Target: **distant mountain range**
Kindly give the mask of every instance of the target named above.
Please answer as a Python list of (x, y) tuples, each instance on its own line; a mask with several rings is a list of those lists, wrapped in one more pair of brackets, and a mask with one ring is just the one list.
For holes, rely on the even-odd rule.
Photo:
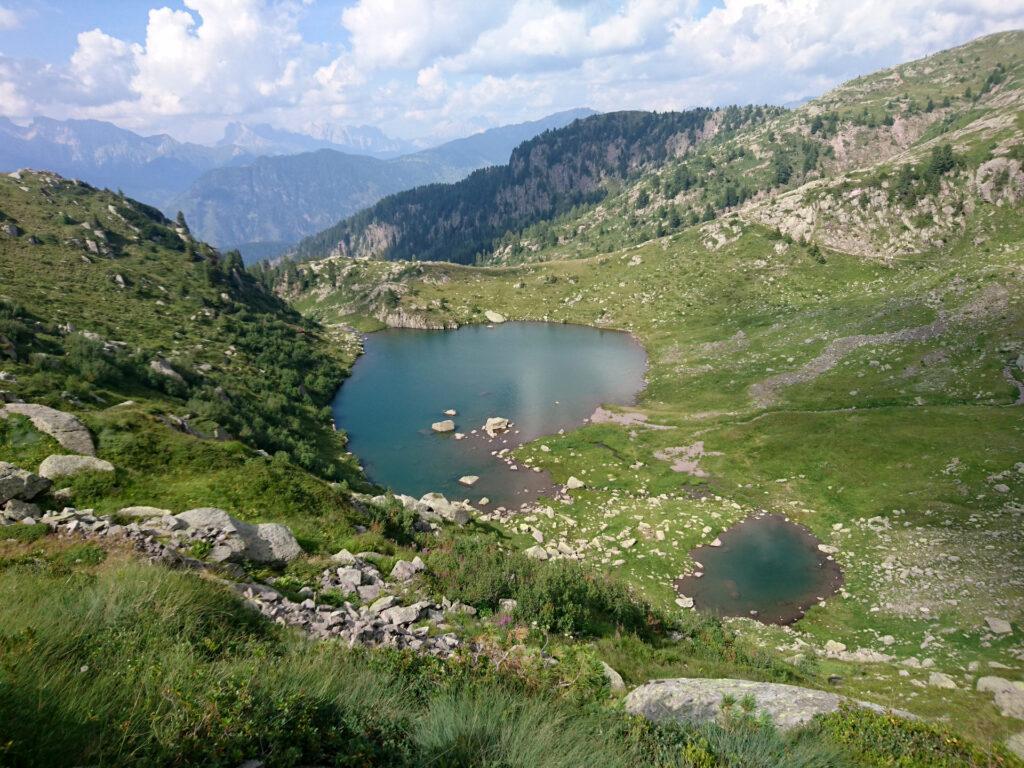
[(390, 137), (374, 126), (344, 126), (321, 124), (311, 124), (304, 133), (288, 131), (265, 124), (248, 124), (233, 122), (226, 126), (223, 137), (216, 146), (235, 146), (254, 155), (271, 155), (294, 154), (322, 149), (333, 149), (345, 153), (387, 158), (418, 151), (419, 147), (413, 142)]
[(122, 190), (131, 197), (162, 207), (209, 169), (254, 160), (254, 155), (239, 147), (226, 145), (213, 147), (178, 141), (167, 135), (142, 136), (107, 122), (92, 120), (72, 120), (60, 121), (39, 116), (26, 126), (20, 126), (5, 118), (0, 118), (0, 169), (9, 170), (26, 167), (56, 171), (62, 175), (82, 179), (96, 186)]
[(370, 126), (309, 125), (305, 134), (261, 124), (230, 123), (215, 147), (178, 141), (167, 135), (143, 136), (104, 121), (37, 118), (24, 127), (0, 116), (0, 171), (26, 167), (50, 170), (115, 190), (156, 206), (172, 216), (182, 209), (196, 235), (222, 248), (240, 247), (249, 261), (267, 257), (393, 193), (431, 182), (456, 182), (478, 168), (505, 163), (514, 147), (538, 134), (595, 113), (590, 109), (575, 109), (521, 124), (496, 128), (421, 151), (414, 142), (393, 138)]
[[(211, 170), (203, 174), (189, 189), (167, 206), (168, 212), (183, 210), (194, 234), (222, 248), (239, 247), (249, 261), (283, 252), (291, 244), (369, 206), (387, 195), (429, 183), (458, 181), (480, 168), (507, 163), (514, 147), (548, 130), (563, 127), (578, 119), (595, 114), (593, 110), (577, 109), (554, 114), (539, 120), (496, 128), (425, 150), (387, 160), (322, 148), (312, 152), (261, 158)], [(248, 140), (258, 136), (281, 147), (292, 133), (250, 126), (244, 146), (259, 147)], [(241, 131), (231, 135), (242, 139)], [(372, 140), (372, 132), (363, 135)]]

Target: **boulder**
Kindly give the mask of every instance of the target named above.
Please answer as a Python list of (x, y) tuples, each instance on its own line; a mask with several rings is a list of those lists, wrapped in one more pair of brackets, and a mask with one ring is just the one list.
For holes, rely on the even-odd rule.
[(415, 511), (426, 520), (454, 522), (459, 525), (464, 525), (470, 521), (470, 512), (474, 510), (470, 505), (464, 502), (453, 502), (446, 499), (443, 495), (436, 493), (427, 493), (415, 504)]
[(455, 428), (454, 420), (449, 419), (441, 421), (431, 424), (431, 429), (435, 432), (442, 433), (453, 432)]
[(608, 681), (612, 693), (619, 693), (625, 691), (625, 684), (621, 675), (605, 662), (601, 661), (602, 670), (605, 677)]
[(52, 455), (43, 460), (39, 468), (39, 475), (52, 480), (63, 477), (73, 476), (85, 472), (114, 472), (114, 467), (111, 463), (93, 456), (81, 455)]
[(167, 516), (172, 514), (171, 510), (164, 509), (150, 506), (128, 506), (120, 509), (117, 514), (128, 517), (138, 517), (148, 519)]
[(993, 693), (994, 703), (1004, 717), (1011, 717), (1024, 720), (1024, 682), (1012, 681), (994, 676), (983, 676), (977, 680), (977, 691)]
[(355, 563), (356, 559), (354, 555), (346, 549), (342, 549), (330, 557), (330, 560), (341, 565), (352, 565)]
[(50, 488), (51, 481), (6, 462), (0, 461), (0, 504), (3, 504), (14, 498), (23, 501), (30, 501)]
[(459, 483), (468, 487), (472, 487), (474, 485), (479, 481), (479, 477), (475, 475), (467, 475), (459, 478)]
[(586, 487), (585, 483), (574, 476), (570, 476), (566, 483), (566, 488), (569, 490), (576, 490), (581, 489)]
[(380, 612), (380, 617), (389, 624), (398, 625), (403, 625), (410, 624), (418, 620), (426, 604), (421, 603), (417, 603), (410, 606), (397, 606), (389, 608)]
[(51, 436), (64, 448), (75, 453), (87, 455), (95, 455), (95, 447), (89, 431), (79, 419), (72, 415), (43, 405), (23, 403), (9, 403), (0, 410), (0, 418), (6, 418), (8, 414), (15, 414), (27, 417), (36, 429)]
[(421, 559), (417, 556), (411, 562), (402, 560), (398, 560), (395, 564), (390, 574), (390, 578), (400, 581), (408, 581), (421, 571), (425, 570), (425, 565)]
[(501, 433), (507, 431), (510, 427), (511, 423), (509, 419), (502, 417), (489, 417), (486, 421), (483, 427), (483, 431), (492, 439)]
[(1010, 736), (1006, 741), (1006, 746), (1009, 751), (1022, 760), (1024, 760), (1024, 732), (1023, 732)]
[(543, 561), (548, 559), (549, 556), (546, 550), (539, 544), (526, 549), (524, 553), (527, 557)]
[(955, 682), (951, 677), (944, 673), (940, 672), (933, 672), (929, 675), (928, 684), (933, 687), (952, 690), (958, 688)]
[(1004, 619), (993, 617), (986, 617), (985, 621), (987, 626), (990, 631), (996, 634), (1008, 634), (1012, 633), (1012, 627), (1010, 623)]
[[(827, 714), (837, 710), (842, 703), (848, 702), (880, 712), (886, 711), (877, 705), (846, 698), (834, 693), (782, 684), (725, 679), (678, 678), (652, 681), (633, 690), (625, 699), (626, 710), (654, 721), (672, 720), (696, 724), (716, 721), (722, 713), (725, 697), (737, 702), (750, 695), (755, 701), (756, 714), (769, 716), (779, 729), (786, 730), (807, 724), (818, 714)], [(902, 716), (908, 716), (907, 712), (893, 711)]]
[(159, 375), (171, 379), (180, 383), (184, 383), (184, 378), (165, 360), (161, 358), (155, 358), (149, 362), (149, 369)]
[(281, 524), (265, 523), (254, 525), (237, 520), (223, 510), (215, 508), (196, 508), (175, 516), (193, 528), (227, 534), (215, 549), (216, 560), (248, 560), (264, 563), (279, 563), (288, 562), (299, 556), (302, 551), (290, 529)]
[(36, 504), (15, 499), (10, 499), (4, 504), (0, 513), (0, 519), (4, 518), (10, 521), (15, 522), (28, 518), (38, 519), (42, 514), (41, 508)]
[(491, 310), (486, 310), (484, 314), (488, 322), (495, 324), (500, 324), (506, 322), (506, 318), (501, 314), (495, 311)]

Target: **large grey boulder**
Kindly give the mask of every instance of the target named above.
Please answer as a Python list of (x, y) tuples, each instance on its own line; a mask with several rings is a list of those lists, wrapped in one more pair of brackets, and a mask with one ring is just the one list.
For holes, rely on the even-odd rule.
[[(877, 705), (850, 699), (834, 693), (790, 685), (726, 679), (679, 678), (651, 681), (633, 690), (625, 699), (625, 707), (631, 714), (639, 714), (652, 721), (673, 720), (698, 724), (716, 721), (723, 712), (723, 699), (728, 697), (737, 703), (749, 696), (755, 703), (754, 715), (767, 714), (779, 729), (786, 730), (806, 724), (817, 715), (834, 712), (845, 702), (882, 712), (887, 711)], [(894, 711), (904, 717), (910, 713)]]
[(43, 460), (39, 468), (39, 475), (51, 480), (63, 477), (73, 476), (85, 472), (114, 472), (114, 467), (111, 463), (93, 456), (75, 455), (52, 455)]
[(472, 506), (465, 502), (452, 502), (439, 493), (427, 493), (415, 504), (415, 510), (422, 518), (432, 521), (442, 521), (453, 522), (459, 525), (464, 525), (470, 521), (470, 513), (474, 511)]
[(0, 519), (5, 519), (9, 521), (16, 522), (20, 521), (26, 518), (38, 519), (42, 513), (41, 508), (36, 504), (15, 499), (10, 499), (4, 504), (0, 510)]
[(196, 508), (174, 516), (194, 528), (224, 535), (215, 547), (216, 559), (233, 561), (246, 560), (264, 563), (286, 563), (302, 554), (301, 548), (288, 527), (280, 524), (268, 523), (253, 525), (235, 519), (223, 510), (216, 508)]
[(1018, 719), (1024, 719), (1024, 682), (1009, 680), (995, 676), (984, 676), (978, 679), (976, 686), (978, 691), (992, 693), (994, 703), (1004, 717), (1010, 717)]
[(30, 501), (50, 488), (51, 481), (6, 462), (0, 461), (0, 505), (12, 499)]
[(51, 436), (64, 448), (78, 454), (95, 455), (96, 450), (91, 436), (86, 426), (75, 416), (43, 405), (24, 403), (9, 403), (0, 410), (0, 418), (6, 418), (10, 413), (28, 417), (35, 428)]

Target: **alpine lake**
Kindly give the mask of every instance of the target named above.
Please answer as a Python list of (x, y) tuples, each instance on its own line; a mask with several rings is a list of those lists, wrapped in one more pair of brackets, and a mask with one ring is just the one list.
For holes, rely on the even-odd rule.
[[(582, 426), (599, 405), (630, 405), (643, 387), (647, 360), (643, 348), (628, 334), (582, 326), (535, 322), (510, 322), (493, 325), (474, 325), (448, 331), (389, 329), (366, 335), (363, 354), (333, 401), (334, 422), (347, 432), (350, 450), (362, 460), (367, 476), (377, 484), (416, 498), (433, 491), (489, 509), (500, 505), (512, 509), (557, 492), (548, 474), (519, 466), (500, 453), (539, 437)], [(775, 515), (761, 515), (747, 519), (721, 534), (717, 546), (705, 546), (691, 552), (699, 570), (675, 583), (680, 593), (693, 598), (696, 609), (723, 616), (747, 616), (771, 623), (789, 623), (799, 618), (810, 604), (835, 592), (843, 580), (837, 563), (817, 549), (817, 541), (808, 531)], [(490, 417), (508, 418), (512, 427), (490, 438), (482, 427)], [(435, 432), (431, 424), (451, 419), (455, 428), (448, 432)], [(459, 480), (465, 477), (478, 478), (469, 486)]]

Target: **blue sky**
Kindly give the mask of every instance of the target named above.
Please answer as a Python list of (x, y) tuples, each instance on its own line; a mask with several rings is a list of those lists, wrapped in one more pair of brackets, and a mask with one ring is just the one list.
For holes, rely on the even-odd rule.
[(212, 142), (228, 121), (267, 122), (292, 130), (315, 132), (331, 125), (372, 124), (395, 136), (447, 138), (572, 107), (666, 109), (733, 103), (785, 103), (813, 97), (848, 78), (961, 43), (988, 32), (1024, 27), (1024, 0), (537, 0), (171, 0), (0, 0), (0, 114), (22, 121), (36, 115), (105, 119), (144, 133), (167, 132), (180, 138)]

